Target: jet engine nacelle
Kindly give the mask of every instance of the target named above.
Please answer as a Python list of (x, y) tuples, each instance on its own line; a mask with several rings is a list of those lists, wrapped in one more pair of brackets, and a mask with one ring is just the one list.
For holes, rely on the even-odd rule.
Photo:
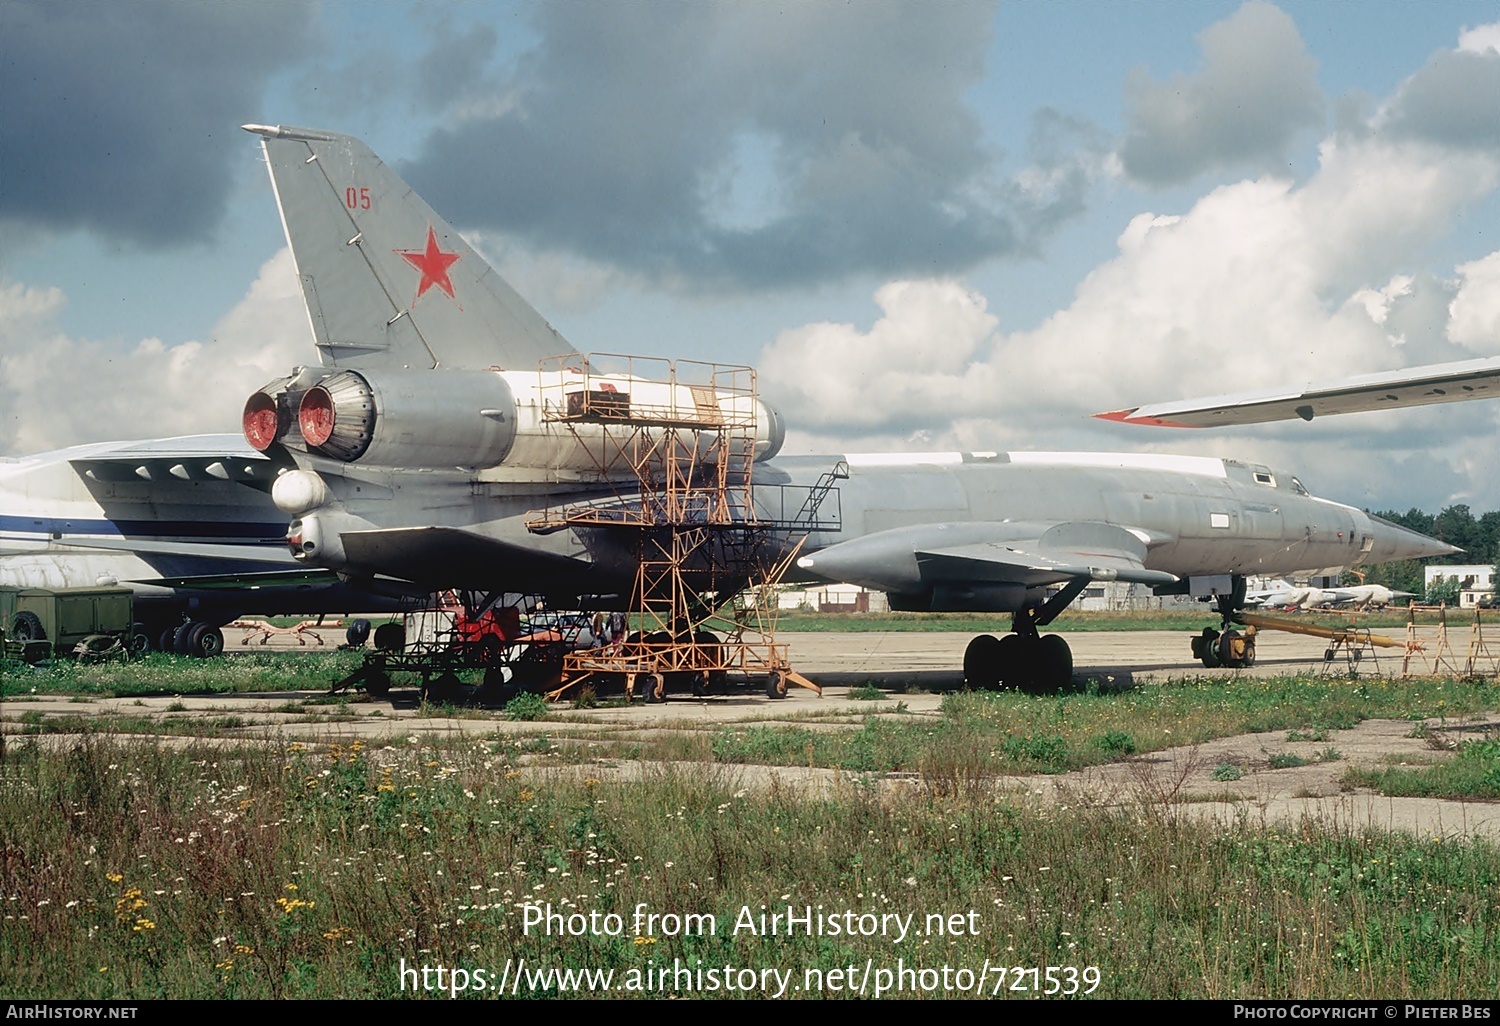
[[(745, 394), (705, 395), (704, 390), (623, 376), (572, 379), (571, 372), (558, 373), (445, 370), (372, 374), (344, 370), (308, 382), (296, 376), (274, 382), (252, 395), (244, 408), (244, 429), (247, 440), (261, 451), (280, 441), (342, 462), (408, 468), (492, 468), (502, 466), (556, 470), (595, 471), (617, 460), (628, 431), (656, 432), (655, 421), (675, 424), (679, 444), (695, 448), (700, 458), (716, 459), (723, 430), (731, 460), (750, 454), (757, 463), (777, 455), (785, 439), (785, 426), (779, 413), (763, 401)], [(724, 427), (686, 428), (696, 417)], [(589, 414), (602, 407), (601, 415), (579, 415), (571, 408), (581, 403)]]

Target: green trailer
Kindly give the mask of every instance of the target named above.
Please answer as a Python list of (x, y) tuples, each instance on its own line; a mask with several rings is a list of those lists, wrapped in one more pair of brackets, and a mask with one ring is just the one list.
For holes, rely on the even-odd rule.
[(58, 655), (69, 655), (87, 659), (105, 658), (128, 653), (133, 631), (133, 592), (124, 587), (87, 587), (55, 589), (0, 587), (0, 624), (4, 625), (5, 653), (32, 662)]

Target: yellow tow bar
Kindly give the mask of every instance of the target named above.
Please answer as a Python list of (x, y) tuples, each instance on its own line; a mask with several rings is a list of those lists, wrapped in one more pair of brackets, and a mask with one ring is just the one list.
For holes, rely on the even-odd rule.
[(1255, 613), (1239, 612), (1234, 615), (1237, 620), (1260, 629), (1269, 629), (1329, 639), (1337, 643), (1366, 643), (1380, 647), (1406, 649), (1406, 642), (1371, 633), (1365, 628), (1348, 627), (1336, 628), (1271, 617)]

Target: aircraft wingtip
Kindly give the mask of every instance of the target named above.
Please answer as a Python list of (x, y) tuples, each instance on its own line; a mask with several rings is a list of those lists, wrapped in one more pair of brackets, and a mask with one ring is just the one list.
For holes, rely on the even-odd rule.
[(1140, 407), (1098, 413), (1093, 415), (1094, 418), (1135, 425), (1141, 425), (1176, 428), (1194, 428), (1203, 426), (1173, 421), (1158, 417), (1137, 415)]

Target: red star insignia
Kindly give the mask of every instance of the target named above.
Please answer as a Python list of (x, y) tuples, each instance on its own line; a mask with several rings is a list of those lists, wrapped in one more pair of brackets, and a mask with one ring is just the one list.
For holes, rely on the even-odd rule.
[(421, 276), (414, 302), (420, 299), (434, 285), (456, 301), (454, 288), (449, 275), (449, 268), (461, 258), (457, 252), (445, 252), (440, 249), (433, 226), (429, 225), (425, 250), (411, 251), (394, 251), (420, 272)]

